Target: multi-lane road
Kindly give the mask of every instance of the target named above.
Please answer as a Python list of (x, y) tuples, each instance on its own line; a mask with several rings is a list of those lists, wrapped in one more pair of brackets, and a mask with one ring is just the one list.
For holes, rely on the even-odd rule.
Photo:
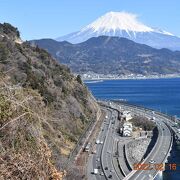
[[(117, 172), (115, 171), (114, 164), (114, 158), (115, 152), (114, 152), (116, 141), (116, 130), (115, 125), (116, 127), (118, 122), (117, 119), (117, 113), (118, 112), (107, 109), (106, 111), (107, 113), (107, 117), (103, 123), (101, 127), (101, 129), (96, 141), (99, 141), (99, 143), (94, 145), (92, 154), (90, 154), (88, 166), (87, 170), (88, 174), (88, 179), (92, 180), (93, 179), (104, 179), (109, 178), (113, 179), (118, 180), (121, 178)], [(98, 173), (97, 175), (93, 174), (93, 170), (95, 169), (98, 169)], [(95, 149), (96, 149), (96, 153), (93, 153)]]
[[(159, 119), (157, 125), (159, 134), (158, 137), (156, 144), (157, 144), (147, 157), (141, 164), (147, 164), (147, 166), (149, 170), (140, 170), (132, 171), (132, 172), (131, 176), (127, 176), (127, 179), (132, 180), (141, 180), (155, 177), (155, 176), (160, 169), (164, 167), (161, 167), (162, 163), (164, 163), (168, 155), (169, 151), (169, 150), (171, 147), (171, 145), (172, 139), (170, 130), (167, 127), (164, 122)], [(150, 166), (150, 161), (152, 160), (155, 162), (151, 165)]]
[[(168, 122), (164, 121), (164, 117), (157, 114), (153, 111), (149, 110), (146, 109), (146, 110), (140, 108), (134, 107), (129, 107), (129, 105), (121, 105), (121, 108), (127, 109), (132, 111), (135, 113), (141, 114), (149, 118), (154, 117), (158, 128), (158, 136), (156, 144), (152, 150), (147, 157), (141, 164), (147, 164), (147, 166), (150, 166), (149, 170), (133, 170), (125, 179), (131, 180), (152, 179), (156, 176), (159, 171), (161, 171), (161, 165), (164, 164), (168, 156), (171, 149), (172, 144), (173, 140), (172, 134), (169, 128), (166, 124)], [(154, 162), (151, 166), (150, 164), (151, 160), (155, 161)]]
[[(150, 179), (155, 177), (159, 170), (158, 164), (164, 163), (168, 156), (172, 143), (172, 135), (170, 130), (165, 121), (162, 117), (158, 115), (154, 115), (154, 112), (146, 111), (142, 109), (138, 108), (134, 108), (133, 111), (137, 113), (144, 113), (145, 116), (149, 117), (156, 116), (155, 120), (158, 128), (158, 137), (155, 145), (151, 151), (143, 162), (140, 163), (145, 164), (149, 164), (153, 159), (153, 165), (150, 166), (149, 170), (133, 170), (131, 171), (129, 162), (127, 160), (123, 150), (124, 144), (128, 142), (128, 140), (123, 138), (117, 133), (119, 128), (118, 111), (114, 109), (119, 109), (119, 105), (112, 103), (110, 104), (105, 102), (106, 107), (102, 107), (106, 112), (107, 116), (102, 124), (101, 129), (95, 143), (92, 148), (94, 153), (89, 153), (87, 168), (87, 178), (90, 180), (101, 180), (114, 179), (112, 180), (127, 179), (137, 180)], [(132, 111), (132, 107), (125, 105), (121, 105), (121, 109), (127, 110), (127, 109)], [(93, 174), (94, 169), (98, 169), (98, 173)]]

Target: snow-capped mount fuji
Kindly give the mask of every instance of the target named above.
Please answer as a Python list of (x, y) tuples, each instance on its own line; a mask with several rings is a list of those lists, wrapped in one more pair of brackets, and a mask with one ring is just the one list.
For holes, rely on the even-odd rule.
[(137, 21), (136, 17), (135, 15), (123, 12), (110, 12), (106, 14), (98, 19), (94, 22), (90, 24), (81, 30), (81, 32), (83, 32), (91, 29), (93, 32), (102, 33), (113, 32), (113, 36), (114, 34), (115, 36), (117, 31), (123, 32), (121, 31), (126, 31), (130, 36), (130, 33), (134, 33), (135, 36), (136, 32), (152, 32), (153, 30), (152, 28), (148, 27)]
[(90, 24), (80, 30), (80, 31), (69, 34), (62, 37), (57, 38), (56, 40), (61, 41), (67, 41), (74, 44), (83, 42), (93, 37), (104, 36), (114, 36), (127, 38), (134, 41), (138, 43), (149, 45), (156, 48), (168, 48), (174, 50), (180, 50), (180, 38), (170, 33), (163, 30), (161, 30), (149, 27), (145, 25), (138, 20), (136, 15), (130, 13), (124, 12), (108, 12)]

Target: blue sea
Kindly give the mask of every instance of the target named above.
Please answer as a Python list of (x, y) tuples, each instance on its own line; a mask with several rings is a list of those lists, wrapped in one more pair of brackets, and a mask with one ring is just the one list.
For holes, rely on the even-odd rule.
[(103, 99), (126, 99), (128, 102), (137, 104), (156, 109), (156, 110), (173, 115), (179, 116), (180, 118), (180, 78), (176, 78), (174, 79), (158, 79), (136, 80), (106, 80), (101, 82), (91, 83), (93, 82), (85, 84), (89, 87), (89, 89), (96, 98)]
[[(93, 83), (85, 82), (89, 89), (96, 98), (101, 99), (106, 99), (113, 100), (122, 99), (126, 100), (131, 103), (135, 104), (140, 105), (154, 109), (170, 115), (176, 116), (180, 118), (180, 78), (176, 78), (172, 79), (158, 79), (136, 80), (106, 80), (98, 82)], [(171, 155), (168, 160), (168, 163), (175, 163), (180, 165), (180, 148), (174, 145), (172, 150)], [(180, 166), (177, 171), (165, 171), (163, 174), (163, 180), (180, 180)]]

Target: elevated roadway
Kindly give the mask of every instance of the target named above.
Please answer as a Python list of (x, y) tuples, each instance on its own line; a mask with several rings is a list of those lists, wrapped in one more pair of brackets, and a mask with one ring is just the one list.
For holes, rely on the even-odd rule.
[[(149, 164), (149, 170), (131, 170), (127, 161), (124, 154), (123, 147), (123, 141), (117, 133), (117, 129), (119, 126), (118, 114), (117, 110), (121, 109), (133, 111), (137, 114), (143, 113), (147, 117), (152, 117), (152, 113), (154, 116), (154, 112), (149, 110), (149, 111), (143, 109), (122, 104), (111, 103), (111, 105), (107, 102), (103, 102), (103, 106), (102, 108), (106, 110), (107, 114), (107, 118), (103, 123), (99, 135), (96, 140), (102, 142), (95, 145), (96, 153), (89, 155), (87, 170), (87, 176), (89, 180), (105, 180), (110, 179), (117, 180), (122, 179), (135, 180), (152, 179), (156, 176), (159, 171), (160, 166), (159, 168), (158, 164), (165, 163), (171, 149), (173, 139), (171, 132), (167, 123), (161, 115), (157, 115), (155, 120), (157, 125), (159, 134), (158, 133), (158, 138), (155, 145), (144, 161), (140, 162), (143, 164)], [(93, 169), (98, 169), (98, 174), (93, 174)], [(150, 166), (150, 163), (153, 159), (154, 163)], [(119, 153), (117, 156), (117, 149)]]

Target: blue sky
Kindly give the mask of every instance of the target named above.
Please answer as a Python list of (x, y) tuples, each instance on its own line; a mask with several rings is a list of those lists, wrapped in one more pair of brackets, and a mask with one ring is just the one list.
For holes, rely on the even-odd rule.
[(24, 40), (36, 39), (45, 38), (54, 38), (76, 31), (95, 20), (95, 19), (109, 11), (124, 11), (133, 13), (139, 15), (140, 21), (149, 26), (153, 27), (157, 27), (170, 32), (180, 37), (180, 0), (89, 0), (91, 1), (83, 0), (0, 0), (0, 23), (8, 22), (19, 28), (21, 35)]

